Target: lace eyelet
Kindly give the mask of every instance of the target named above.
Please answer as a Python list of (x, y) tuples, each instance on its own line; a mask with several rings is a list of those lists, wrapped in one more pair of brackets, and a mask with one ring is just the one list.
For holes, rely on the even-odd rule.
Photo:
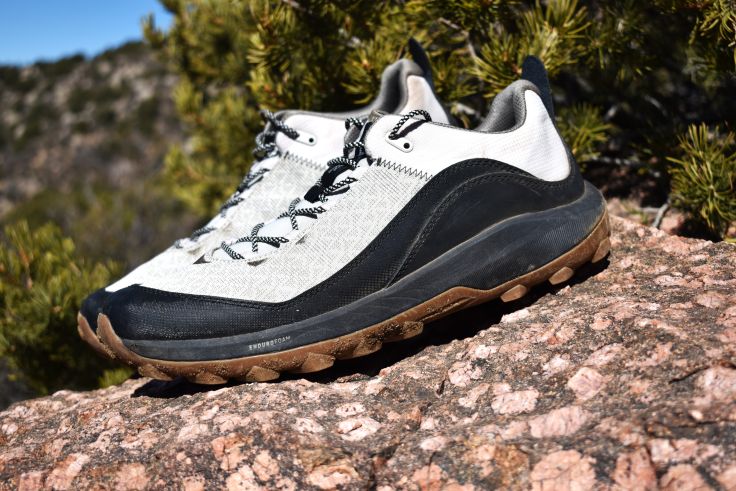
[(396, 139), (390, 139), (390, 133), (386, 133), (385, 138), (386, 142), (405, 153), (411, 152), (413, 150), (414, 146), (412, 142), (409, 139), (401, 137)]
[(300, 143), (307, 145), (312, 146), (316, 145), (317, 139), (315, 135), (299, 130), (299, 136), (294, 140)]

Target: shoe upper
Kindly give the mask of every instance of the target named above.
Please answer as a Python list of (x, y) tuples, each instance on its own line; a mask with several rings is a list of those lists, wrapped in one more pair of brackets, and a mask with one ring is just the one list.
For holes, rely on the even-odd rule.
[[(284, 325), (296, 324), (340, 308), (388, 288), (479, 233), (510, 218), (547, 210), (570, 203), (581, 197), (586, 187), (577, 167), (553, 123), (549, 90), (529, 80), (518, 80), (495, 98), (487, 118), (475, 131), (461, 129), (427, 118), (374, 114), (367, 123), (350, 131), (342, 158), (334, 159), (320, 180), (302, 199), (294, 200), (276, 220), (257, 225), (242, 237), (208, 254), (200, 263), (183, 267), (165, 277), (155, 278), (121, 291), (105, 310), (119, 336), (125, 340), (190, 340), (204, 337), (221, 338), (268, 330), (275, 333)], [(504, 266), (511, 274), (529, 266), (511, 260)], [(385, 306), (385, 319), (394, 314)], [(362, 319), (352, 319), (359, 326)]]
[(267, 135), (268, 154), (254, 163), (248, 175), (216, 216), (210, 222), (187, 238), (179, 240), (172, 246), (110, 285), (92, 295), (83, 303), (81, 311), (92, 326), (96, 326), (96, 318), (108, 294), (151, 279), (168, 275), (168, 271), (194, 262), (205, 253), (232, 237), (237, 237), (249, 231), (253, 224), (266, 220), (288, 206), (293, 197), (303, 194), (327, 168), (327, 161), (342, 151), (346, 118), (366, 118), (372, 111), (401, 112), (422, 109), (429, 111), (435, 119), (449, 123), (450, 117), (435, 95), (429, 67), (421, 62), (427, 58), (420, 46), (413, 42), (412, 52), (422, 65), (407, 59), (398, 60), (384, 70), (378, 96), (367, 106), (354, 111), (339, 113), (322, 113), (287, 109), (269, 117), (262, 136)]
[(284, 209), (293, 197), (301, 194), (313, 184), (326, 168), (327, 161), (342, 151), (346, 117), (365, 117), (373, 110), (405, 112), (420, 108), (430, 111), (435, 117), (447, 122), (448, 117), (421, 68), (415, 63), (403, 58), (387, 68), (383, 74), (380, 95), (367, 107), (354, 111), (342, 113), (323, 113), (289, 110), (277, 114), (278, 120), (297, 133), (296, 139), (283, 131), (276, 132), (274, 155), (255, 163), (244, 182), (250, 180), (255, 182), (234, 194), (229, 200), (237, 199), (238, 203), (215, 216), (203, 229), (211, 229), (207, 233), (182, 240), (106, 288), (107, 291), (114, 291), (144, 281), (151, 276), (164, 275), (168, 268), (193, 263), (204, 253), (220, 245), (223, 240), (241, 235), (247, 231), (243, 228), (273, 217), (274, 211)]

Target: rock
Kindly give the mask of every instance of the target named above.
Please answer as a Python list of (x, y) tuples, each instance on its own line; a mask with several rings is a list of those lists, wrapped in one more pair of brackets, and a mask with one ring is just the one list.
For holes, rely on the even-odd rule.
[(736, 247), (679, 238), (614, 217), (611, 263), (580, 270), (568, 287), (536, 287), (529, 296), (513, 304), (489, 303), (433, 323), (416, 340), (388, 345), (376, 355), (338, 364), (328, 372), (271, 383), (208, 387), (179, 380), (167, 383), (138, 378), (112, 388), (84, 393), (63, 391), (45, 398), (16, 403), (0, 416), (0, 488), (213, 489), (487, 489), (491, 488), (556, 489), (734, 489), (736, 473)]
[(596, 462), (589, 457), (584, 457), (578, 452), (573, 450), (555, 452), (548, 455), (535, 465), (531, 473), (532, 487), (534, 491), (571, 490), (578, 491), (592, 490), (596, 482), (595, 473), (592, 464)]

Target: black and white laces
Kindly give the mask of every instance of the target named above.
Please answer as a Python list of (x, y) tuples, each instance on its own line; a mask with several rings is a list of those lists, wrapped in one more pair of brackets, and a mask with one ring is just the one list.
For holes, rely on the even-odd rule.
[[(297, 217), (306, 217), (315, 219), (327, 210), (320, 204), (326, 202), (332, 196), (348, 192), (351, 184), (358, 180), (352, 176), (342, 176), (348, 171), (355, 171), (364, 158), (370, 166), (374, 160), (366, 153), (364, 137), (372, 122), (356, 118), (348, 118), (344, 124), (348, 133), (352, 130), (359, 134), (353, 140), (345, 143), (342, 156), (332, 159), (327, 163), (328, 167), (319, 180), (305, 195), (303, 199), (299, 198), (292, 201), (287, 211), (278, 216), (276, 220), (288, 218), (292, 232), (300, 229)], [(252, 253), (258, 253), (258, 243), (264, 243), (277, 248), (290, 240), (283, 236), (261, 236), (257, 234), (266, 224), (260, 223), (252, 229), (250, 234), (230, 243), (222, 242), (219, 248), (232, 259), (237, 260), (246, 258), (232, 247), (240, 243), (250, 243)], [(389, 138), (394, 139), (399, 138), (399, 132), (408, 120), (420, 115), (426, 122), (431, 120), (429, 113), (423, 110), (415, 110), (402, 116), (389, 134)], [(299, 205), (304, 201), (316, 206)]]
[(389, 133), (388, 138), (392, 140), (396, 140), (401, 136), (399, 133), (409, 119), (415, 118), (417, 116), (421, 116), (424, 118), (424, 122), (431, 122), (432, 120), (430, 115), (427, 111), (420, 109), (416, 109), (418, 110), (413, 110), (406, 114), (401, 116), (400, 120), (396, 124)]
[(254, 156), (259, 160), (261, 160), (278, 154), (278, 149), (275, 142), (277, 134), (280, 132), (292, 139), (299, 139), (299, 132), (287, 125), (273, 113), (267, 110), (261, 110), (260, 114), (265, 124), (264, 130), (256, 136), (255, 141), (256, 146), (253, 151)]
[[(261, 110), (260, 114), (265, 124), (264, 130), (256, 136), (253, 153), (256, 158), (256, 162), (279, 155), (279, 151), (275, 141), (278, 133), (282, 133), (292, 139), (299, 139), (299, 132), (282, 121), (273, 113), (267, 110)], [(265, 168), (259, 168), (248, 173), (237, 187), (235, 191), (220, 207), (219, 214), (223, 218), (229, 209), (241, 203), (244, 198), (243, 193), (262, 180), (269, 169)], [(188, 238), (177, 240), (174, 244), (174, 248), (183, 248), (186, 241), (196, 242), (201, 237), (217, 229), (218, 228), (209, 224), (194, 231)]]
[[(328, 168), (317, 183), (305, 196), (304, 200), (314, 203), (320, 202), (324, 203), (330, 196), (346, 192), (351, 184), (357, 180), (349, 176), (335, 182), (336, 177), (348, 170), (355, 170), (362, 159), (366, 157), (362, 137), (369, 124), (364, 120), (356, 118), (348, 118), (345, 123), (346, 130), (356, 127), (361, 133), (357, 139), (344, 145), (342, 156), (330, 160), (327, 164)], [(260, 223), (252, 229), (250, 234), (230, 243), (222, 242), (219, 248), (232, 259), (243, 259), (242, 255), (235, 250), (233, 246), (240, 243), (250, 242), (252, 253), (258, 253), (258, 243), (265, 243), (277, 248), (289, 241), (285, 237), (259, 236), (258, 232), (264, 227), (265, 223)], [(287, 211), (278, 216), (277, 219), (288, 218), (292, 230), (299, 230), (297, 217), (301, 216), (316, 219), (318, 215), (327, 210), (321, 205), (296, 207), (302, 202), (302, 198), (298, 198), (292, 201)]]

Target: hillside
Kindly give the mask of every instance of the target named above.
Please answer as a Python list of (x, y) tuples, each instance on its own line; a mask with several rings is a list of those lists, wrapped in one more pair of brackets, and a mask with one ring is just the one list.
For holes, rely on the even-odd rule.
[[(128, 269), (167, 245), (190, 228), (194, 221), (157, 181), (167, 148), (184, 140), (184, 130), (177, 117), (171, 96), (176, 80), (142, 43), (132, 42), (88, 59), (78, 55), (51, 62), (40, 62), (26, 67), (0, 66), (0, 224), (26, 218), (34, 227), (51, 220), (61, 226), (87, 256), (96, 259), (115, 259)], [(96, 230), (97, 236), (89, 236), (88, 230)], [(106, 243), (104, 249), (98, 245), (101, 240)]]
[(43, 62), (24, 67), (0, 66), (0, 163), (0, 171), (3, 176), (0, 186), (0, 216), (7, 214), (14, 205), (28, 200), (44, 190), (68, 191), (83, 184), (105, 183), (124, 188), (136, 179), (150, 175), (157, 170), (169, 142), (182, 139), (182, 129), (176, 118), (170, 96), (175, 80), (141, 43), (129, 43), (90, 59), (78, 55), (51, 62)]
[[(198, 219), (171, 195), (159, 178), (168, 146), (184, 141), (184, 131), (171, 98), (176, 79), (143, 43), (135, 42), (112, 49), (92, 58), (77, 56), (25, 66), (0, 66), (0, 228), (24, 219), (35, 229), (49, 221), (61, 226), (65, 235), (72, 238), (81, 256), (94, 261), (115, 260), (121, 272), (130, 269), (169, 245), (194, 227)], [(31, 394), (23, 385), (8, 381), (4, 362), (0, 358), (0, 408)]]

